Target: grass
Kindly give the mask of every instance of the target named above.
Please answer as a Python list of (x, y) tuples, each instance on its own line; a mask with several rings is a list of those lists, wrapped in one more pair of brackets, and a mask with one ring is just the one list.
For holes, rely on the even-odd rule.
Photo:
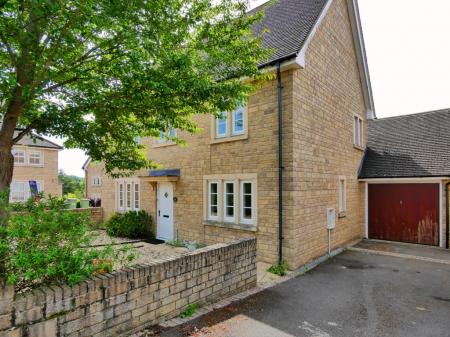
[(194, 315), (197, 309), (197, 305), (195, 303), (187, 306), (187, 307), (180, 315), (181, 318), (186, 318), (190, 317)]
[(287, 263), (284, 261), (283, 261), (279, 264), (273, 265), (266, 270), (269, 272), (280, 276), (284, 276), (287, 275), (288, 269)]

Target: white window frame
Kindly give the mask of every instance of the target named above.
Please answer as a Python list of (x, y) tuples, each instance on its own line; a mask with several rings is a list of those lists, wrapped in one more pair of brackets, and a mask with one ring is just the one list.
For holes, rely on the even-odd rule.
[(363, 147), (363, 136), (364, 122), (361, 116), (354, 114), (353, 119), (353, 142), (356, 147), (361, 148)]
[(92, 179), (92, 186), (101, 186), (102, 182), (102, 180), (100, 176), (93, 176)]
[(177, 129), (172, 127), (168, 127), (170, 128), (166, 131), (160, 131), (160, 133), (159, 137), (156, 141), (157, 144), (164, 144), (169, 143), (170, 145), (173, 141), (171, 139), (167, 139), (168, 137), (171, 138), (176, 138), (177, 136)]
[[(24, 202), (26, 201), (30, 198), (31, 194), (29, 183), (29, 181), (14, 180), (11, 182), (10, 189), (10, 202)], [(21, 200), (14, 200), (13, 201), (12, 194), (16, 192), (12, 190), (14, 189), (12, 188), (14, 184), (22, 184), (23, 188), (23, 194), (24, 198)], [(42, 192), (43, 190), (43, 183), (40, 181), (36, 181), (38, 192)]]
[[(250, 225), (254, 223), (255, 201), (254, 182), (250, 180), (241, 180), (240, 183), (240, 223)], [(251, 212), (251, 217), (250, 219), (244, 218), (244, 184), (248, 183), (252, 184), (251, 185), (251, 208), (250, 206)]]
[[(208, 184), (208, 193), (207, 197), (208, 203), (208, 211), (207, 209), (208, 215), (208, 219), (210, 220), (217, 221), (219, 218), (219, 211), (220, 207), (219, 192), (220, 181), (209, 181)], [(217, 198), (216, 196), (217, 203), (216, 205), (212, 205), (211, 201), (211, 185), (215, 183), (217, 187), (216, 192)], [(211, 208), (212, 206), (216, 206), (217, 212), (216, 210), (216, 215), (212, 215)]]
[(130, 182), (126, 182), (125, 185), (125, 208), (128, 212), (128, 210), (132, 210), (133, 206), (133, 196), (132, 183)]
[[(228, 136), (229, 122), (229, 114), (225, 112), (222, 113), (222, 118), (216, 118), (215, 124), (216, 126), (216, 138), (223, 138)], [(219, 128), (221, 122), (224, 122), (225, 124), (225, 131), (226, 132), (222, 133), (219, 132), (220, 128), (220, 126)]]
[(346, 183), (346, 179), (344, 176), (340, 176), (338, 180), (338, 205), (339, 215), (343, 216), (346, 212), (346, 197), (347, 193), (346, 188), (347, 188)]
[[(239, 105), (235, 110), (231, 112), (232, 126), (232, 135), (241, 135), (245, 133), (245, 129), (246, 117), (245, 119), (246, 111), (246, 107), (242, 105)], [(235, 129), (236, 123), (235, 125), (236, 120), (235, 116), (237, 112), (241, 110), (242, 108), (242, 130), (238, 131), (235, 130)]]
[[(27, 154), (28, 160), (28, 164), (29, 166), (42, 167), (43, 165), (43, 155), (42, 151), (36, 151), (32, 150), (34, 151), (28, 151), (28, 156)], [(32, 156), (37, 154), (39, 159), (39, 163), (31, 163)]]
[(118, 210), (124, 210), (125, 208), (125, 189), (124, 184), (125, 183), (122, 182), (118, 183)]
[(134, 182), (133, 185), (133, 206), (134, 210), (139, 210), (140, 208), (140, 184), (136, 182)]
[[(13, 149), (12, 152), (14, 159), (14, 165), (18, 166), (22, 166), (26, 165), (27, 161), (26, 156), (26, 151), (24, 150)], [(16, 154), (20, 154), (18, 153), (22, 154), (23, 160), (23, 162), (16, 162)]]
[[(223, 216), (224, 222), (229, 222), (234, 223), (236, 220), (236, 194), (237, 196), (236, 190), (236, 186), (235, 181), (233, 181), (227, 180), (223, 182)], [(233, 204), (228, 206), (227, 201), (227, 195), (230, 193), (227, 193), (227, 184), (231, 184), (233, 187), (233, 194), (232, 192), (233, 198)], [(229, 207), (233, 208), (233, 216), (231, 217), (227, 216), (227, 208), (230, 208)]]

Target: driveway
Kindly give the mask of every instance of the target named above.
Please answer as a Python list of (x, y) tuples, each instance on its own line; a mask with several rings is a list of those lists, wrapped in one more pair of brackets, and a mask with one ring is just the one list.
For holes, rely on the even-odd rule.
[(215, 311), (189, 323), (161, 333), (161, 337), (195, 336), (202, 337), (280, 337), (305, 336), (312, 337), (387, 336), (424, 337), (433, 336), (446, 337), (450, 336), (450, 265), (425, 261), (347, 251), (318, 267), (305, 275), (292, 279), (225, 308)]

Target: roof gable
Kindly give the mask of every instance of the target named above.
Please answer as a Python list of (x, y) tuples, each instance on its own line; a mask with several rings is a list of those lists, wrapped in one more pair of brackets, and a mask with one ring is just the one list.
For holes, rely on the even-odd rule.
[(441, 110), (369, 121), (369, 138), (359, 177), (360, 179), (379, 178), (437, 177), (450, 176), (450, 109)]
[[(27, 146), (31, 147), (35, 147), (51, 149), (61, 150), (64, 148), (63, 147), (49, 140), (48, 140), (41, 136), (36, 134), (35, 134), (30, 135), (28, 134), (24, 136), (15, 144), (18, 145)], [(14, 138), (15, 137), (19, 134), (20, 130), (16, 130), (14, 134)]]

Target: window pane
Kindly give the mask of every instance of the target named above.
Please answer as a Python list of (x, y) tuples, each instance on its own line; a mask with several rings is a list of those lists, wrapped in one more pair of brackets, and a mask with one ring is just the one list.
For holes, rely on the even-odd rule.
[(251, 207), (251, 203), (252, 199), (251, 195), (245, 195), (243, 196), (244, 200), (244, 207)]
[(213, 205), (217, 206), (217, 194), (213, 194), (212, 192), (211, 197), (211, 205)]
[(226, 216), (229, 217), (233, 217), (234, 215), (234, 208), (232, 207), (226, 207)]
[(226, 136), (227, 134), (227, 113), (222, 113), (221, 117), (216, 119), (216, 132), (217, 136)]
[(233, 206), (234, 204), (234, 194), (227, 194), (226, 197), (226, 205), (229, 206)]
[(238, 134), (243, 133), (244, 129), (244, 108), (243, 106), (239, 106), (233, 113), (233, 134)]
[(217, 206), (211, 206), (211, 216), (217, 216)]
[(251, 185), (253, 184), (249, 183), (244, 183), (243, 186), (243, 193), (246, 194), (251, 194)]
[(252, 217), (252, 209), (250, 208), (244, 208), (243, 217), (246, 219), (251, 219)]
[(227, 183), (226, 186), (226, 193), (234, 193), (234, 184), (232, 183)]
[(211, 193), (217, 193), (217, 183), (211, 183), (210, 185), (210, 189)]

